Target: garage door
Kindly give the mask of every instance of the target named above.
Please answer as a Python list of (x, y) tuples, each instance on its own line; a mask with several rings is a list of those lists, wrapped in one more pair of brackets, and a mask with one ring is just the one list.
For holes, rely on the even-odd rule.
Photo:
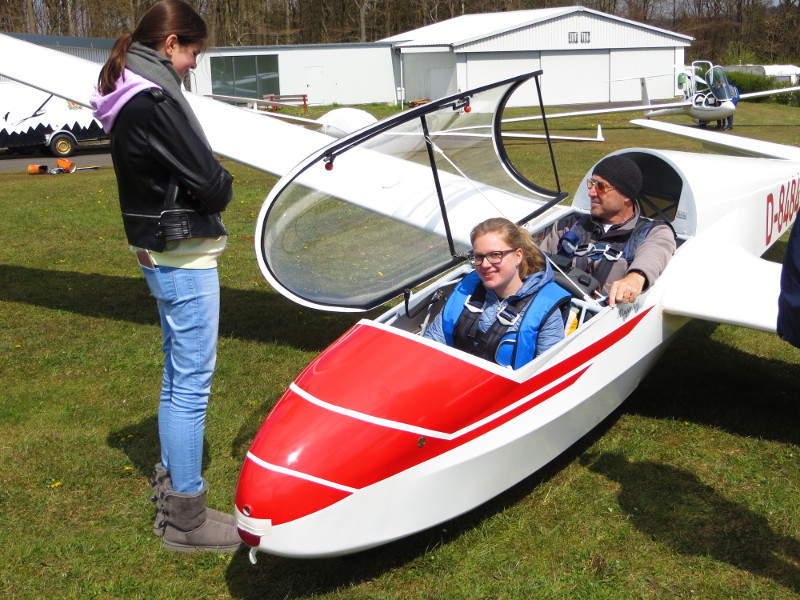
[(642, 101), (640, 78), (645, 77), (649, 96), (651, 100), (662, 99), (671, 99), (676, 95), (675, 82), (675, 53), (673, 48), (662, 48), (618, 50), (612, 51), (610, 63), (611, 93), (611, 101)]
[[(495, 52), (493, 53), (471, 53), (466, 56), (466, 80), (461, 87), (465, 89), (472, 89), (502, 80), (538, 70), (540, 67), (539, 52)], [(508, 106), (534, 106), (539, 104), (534, 82), (528, 82), (516, 91)]]
[(546, 105), (559, 105), (610, 102), (609, 83), (609, 51), (604, 51), (543, 52), (541, 56), (543, 98)]

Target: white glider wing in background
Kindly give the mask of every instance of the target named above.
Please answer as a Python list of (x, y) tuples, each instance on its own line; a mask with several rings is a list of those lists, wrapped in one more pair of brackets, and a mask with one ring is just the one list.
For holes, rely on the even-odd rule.
[[(331, 174), (319, 163), (313, 168), (297, 167), (305, 171), (299, 181), (304, 186), (419, 228), (440, 227), (441, 220), (431, 218), (430, 210), (439, 211), (438, 201), (430, 196), (435, 190), (426, 183), (431, 177), (430, 167), (378, 150), (360, 148), (336, 163), (336, 172)], [(290, 173), (305, 158), (334, 142), (336, 138), (192, 93), (185, 94), (201, 123), (214, 151), (220, 155), (278, 176)], [(495, 135), (479, 139), (463, 141), (459, 145), (471, 147), (473, 156), (483, 152), (478, 168), (458, 167), (442, 170), (439, 182), (454, 219), (470, 220), (476, 216), (491, 216), (500, 212), (516, 222), (535, 210), (542, 198), (537, 192), (532, 195), (525, 184), (503, 175), (501, 188), (487, 178), (487, 173), (494, 177), (499, 169), (498, 146), (493, 143)], [(0, 34), (0, 74), (87, 106), (100, 69), (97, 64)], [(528, 75), (513, 79), (494, 93), (483, 94), (483, 100), (454, 109), (451, 102), (443, 101), (439, 117), (431, 120), (431, 129), (440, 133), (452, 126), (452, 122), (489, 123), (504, 92)], [(424, 147), (427, 134), (415, 128), (404, 135), (401, 143), (413, 155)], [(48, 70), (30, 69), (28, 64), (58, 64), (58, 75), (53, 78)], [(7, 57), (25, 55), (29, 61), (11, 61)], [(415, 208), (409, 209), (408, 198), (416, 199)], [(437, 235), (444, 237), (446, 233), (438, 228)], [(385, 140), (379, 140), (378, 146), (386, 146)], [(439, 146), (440, 157), (447, 156)], [(432, 103), (425, 111), (438, 104)], [(462, 111), (468, 105), (472, 110)]]
[(715, 151), (732, 155), (783, 159), (795, 161), (800, 161), (800, 148), (729, 134), (721, 134), (715, 131), (695, 128), (662, 121), (654, 121), (646, 119), (636, 119), (631, 121), (635, 125), (682, 137), (694, 139), (702, 142), (705, 147)]
[[(724, 69), (707, 61), (696, 61), (679, 76), (679, 84), (684, 94), (681, 100), (658, 103), (650, 102), (646, 85), (646, 77), (641, 77), (642, 105), (618, 106), (549, 114), (547, 118), (552, 119), (629, 112), (646, 111), (644, 116), (648, 118), (653, 117), (685, 114), (703, 127), (710, 122), (723, 120), (734, 114), (737, 107), (734, 101), (735, 92), (729, 81)], [(738, 99), (746, 100), (752, 98), (793, 92), (800, 90), (800, 86), (794, 86), (739, 94)], [(513, 118), (504, 120), (506, 124), (541, 119), (540, 115)]]

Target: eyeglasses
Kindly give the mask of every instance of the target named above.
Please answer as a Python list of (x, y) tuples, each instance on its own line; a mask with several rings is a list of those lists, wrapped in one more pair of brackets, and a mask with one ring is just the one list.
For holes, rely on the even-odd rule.
[(615, 187), (601, 181), (590, 178), (586, 180), (587, 188), (590, 189), (595, 188), (600, 195), (604, 194), (608, 191), (614, 190)]
[(597, 260), (604, 258), (612, 262), (618, 260), (622, 255), (622, 251), (614, 248), (606, 244), (596, 244), (588, 243), (579, 245), (574, 249), (573, 254), (576, 256), (585, 256), (590, 260)]
[(474, 254), (473, 252), (469, 252), (467, 256), (470, 263), (474, 266), (478, 266), (482, 264), (484, 259), (488, 260), (489, 263), (493, 265), (498, 264), (503, 260), (504, 256), (517, 250), (516, 248), (502, 251), (494, 251), (484, 254)]

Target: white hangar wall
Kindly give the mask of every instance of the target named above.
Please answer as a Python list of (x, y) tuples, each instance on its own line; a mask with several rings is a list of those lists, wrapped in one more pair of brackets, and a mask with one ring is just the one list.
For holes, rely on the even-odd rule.
[[(675, 83), (675, 65), (683, 65), (683, 50), (672, 48), (605, 50), (574, 52), (560, 51), (540, 52), (504, 52), (501, 59), (497, 53), (471, 53), (460, 56), (458, 63), (458, 81), (465, 81), (464, 90), (509, 77), (542, 69), (542, 93), (545, 104), (552, 105), (633, 101), (641, 101), (642, 95), (640, 77), (647, 76), (647, 89), (650, 99), (669, 99), (678, 94)], [(515, 94), (513, 105), (525, 105), (537, 102), (534, 83), (528, 83)], [(454, 94), (457, 88), (454, 81), (451, 89)]]
[[(601, 50), (532, 52), (466, 53), (457, 55), (455, 72), (448, 73), (446, 64), (454, 60), (446, 54), (404, 54), (402, 60), (407, 98), (436, 98), (522, 74), (542, 69), (542, 95), (546, 105), (635, 101), (641, 101), (642, 95), (640, 77), (647, 76), (647, 89), (650, 99), (671, 99), (680, 92), (676, 87), (676, 65), (683, 65), (684, 55), (682, 49), (662, 48), (656, 49)], [(527, 105), (526, 99), (537, 102), (534, 83), (527, 83), (516, 92), (512, 105)]]
[(437, 99), (455, 93), (457, 86), (456, 55), (450, 52), (410, 52), (401, 54), (400, 67), (403, 79), (398, 86), (405, 90), (405, 100), (424, 99)]
[[(634, 101), (642, 101), (640, 78), (647, 77), (647, 89), (651, 99), (672, 98), (680, 92), (676, 87), (676, 74), (684, 60), (684, 49), (690, 45), (690, 37), (619, 18), (581, 7), (567, 7), (559, 9), (544, 9), (487, 15), (467, 15), (383, 40), (395, 42), (400, 50), (406, 97), (440, 97), (433, 92), (446, 87), (445, 93), (454, 93), (539, 69), (543, 69), (542, 88), (544, 101), (546, 105)], [(535, 84), (529, 83), (516, 93), (511, 105), (531, 104), (536, 97)], [(443, 73), (443, 51), (455, 55), (455, 76), (436, 81), (437, 73)], [(415, 58), (408, 60), (412, 52)]]
[[(539, 69), (543, 70), (542, 93), (546, 105), (642, 101), (640, 78), (645, 76), (650, 99), (668, 99), (680, 94), (675, 82), (691, 37), (623, 19), (586, 8), (575, 6), (496, 13), (464, 15), (372, 43), (228, 48), (214, 48), (201, 55), (197, 70), (192, 74), (192, 90), (202, 93), (260, 98), (264, 93), (306, 94), (311, 105), (336, 104), (396, 103), (402, 90), (404, 100), (434, 99)], [(519, 89), (510, 106), (535, 104), (535, 86), (531, 82)]]
[[(223, 48), (213, 48), (202, 54), (193, 76), (192, 86), (196, 92), (205, 95), (215, 94), (240, 95), (243, 88), (248, 93), (247, 97), (255, 97), (256, 88), (263, 97), (263, 85), (267, 86), (270, 93), (289, 95), (306, 94), (311, 105), (339, 104), (394, 103), (396, 99), (396, 78), (399, 79), (391, 44), (337, 44), (330, 45)], [(218, 65), (222, 63), (239, 65), (236, 78), (240, 84), (244, 78), (261, 80), (257, 87), (246, 85), (231, 92), (221, 81), (220, 72), (229, 73)]]

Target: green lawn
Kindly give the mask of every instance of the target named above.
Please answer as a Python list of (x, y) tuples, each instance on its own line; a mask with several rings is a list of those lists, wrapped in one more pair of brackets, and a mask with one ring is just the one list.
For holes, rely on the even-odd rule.
[[(596, 431), (553, 464), (486, 505), (462, 517), (402, 541), (349, 557), (308, 562), (260, 555), (254, 567), (244, 555), (178, 555), (164, 551), (150, 531), (154, 512), (146, 482), (158, 455), (156, 403), (160, 377), (160, 334), (154, 302), (124, 240), (111, 167), (68, 175), (31, 177), (23, 171), (0, 174), (0, 309), (0, 597), (11, 599), (169, 598), (314, 599), (547, 599), (694, 598), (767, 599), (800, 597), (800, 414), (796, 389), (800, 376), (800, 352), (768, 334), (703, 322), (688, 324), (639, 389)], [(261, 202), (276, 179), (228, 162), (236, 178), (235, 197), (225, 218), (231, 237), (221, 264), (222, 316), (218, 368), (207, 424), (206, 475), (211, 484), (210, 505), (225, 510), (231, 506), (238, 470), (258, 426), (287, 386), (311, 359), (360, 317), (310, 311), (286, 301), (267, 285), (256, 266), (251, 240)], [(556, 144), (562, 187), (572, 193), (590, 163), (620, 147), (650, 147), (698, 150), (700, 145), (629, 125), (630, 114), (553, 122), (553, 132), (592, 135), (599, 121), (607, 142)], [(800, 108), (741, 102), (737, 113), (735, 134), (799, 145)], [(747, 288), (747, 273), (731, 284), (731, 291)], [(768, 256), (780, 262), (786, 238)], [(709, 177), (737, 177), (736, 173), (709, 173)], [(525, 147), (516, 150), (524, 163)]]

